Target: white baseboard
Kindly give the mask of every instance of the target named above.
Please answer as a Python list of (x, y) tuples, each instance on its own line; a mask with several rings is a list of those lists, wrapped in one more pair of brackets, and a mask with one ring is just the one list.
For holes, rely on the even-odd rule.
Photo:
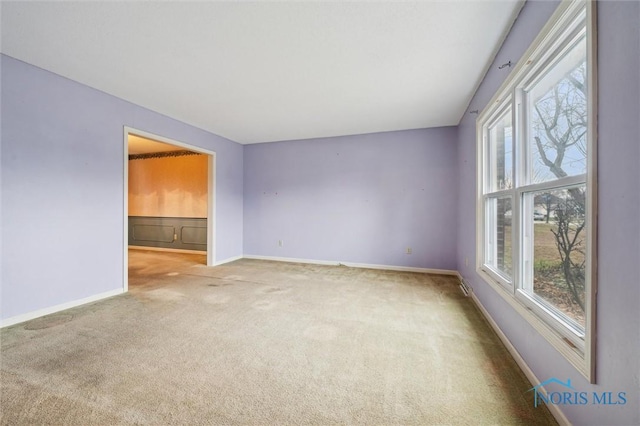
[(375, 269), (395, 271), (408, 272), (413, 272), (430, 274), (445, 275), (452, 275), (456, 276), (457, 272), (452, 270), (437, 269), (427, 268), (409, 267), (401, 266), (385, 265), (371, 264), (359, 263), (341, 262), (341, 264), (349, 267), (371, 269)]
[(141, 246), (137, 246), (129, 245), (128, 247), (129, 249), (138, 250), (150, 251), (167, 252), (183, 253), (200, 254), (207, 254), (206, 250), (201, 251), (201, 250), (176, 249), (174, 248), (153, 247)]
[[(472, 291), (470, 294), (471, 298), (487, 321), (491, 326), (507, 349), (530, 382), (533, 386), (542, 383), (535, 375), (515, 348), (493, 319), (477, 297)], [(548, 404), (547, 407), (558, 423), (563, 426), (570, 426), (571, 424), (564, 414), (556, 404)]]
[(85, 298), (72, 301), (26, 313), (5, 319), (0, 322), (0, 328), (6, 327), (27, 321), (47, 315), (55, 313), (82, 305), (115, 296), (124, 293), (122, 287), (117, 289), (90, 296)]
[(308, 259), (294, 258), (277, 257), (273, 256), (249, 255), (244, 254), (243, 258), (247, 259), (264, 260), (284, 262), (297, 263), (313, 264), (324, 265), (329, 265), (338, 266), (340, 262), (332, 261), (328, 261)]
[(244, 257), (240, 255), (240, 256), (231, 257), (217, 262), (213, 265), (215, 266), (218, 266), (235, 261), (243, 258)]
[(452, 270), (436, 269), (411, 267), (387, 265), (359, 263), (310, 259), (290, 258), (270, 256), (250, 255), (244, 255), (243, 258), (250, 259), (276, 261), (283, 262), (312, 264), (338, 266), (344, 266), (356, 268), (386, 270), (408, 272), (413, 272), (444, 275), (459, 275), (457, 271)]

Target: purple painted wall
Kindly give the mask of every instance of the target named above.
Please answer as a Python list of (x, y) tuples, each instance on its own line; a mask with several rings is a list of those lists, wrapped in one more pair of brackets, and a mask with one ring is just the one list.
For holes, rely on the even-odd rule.
[[(443, 128), (243, 146), (13, 59), (0, 55), (2, 129), (1, 134), (1, 248), (0, 320), (122, 287), (123, 250), (123, 158), (122, 129), (125, 125), (217, 151), (216, 260), (223, 260), (240, 254), (459, 270), (470, 281), (475, 293), (539, 379), (569, 378), (580, 391), (627, 391), (626, 406), (564, 406), (563, 411), (574, 424), (640, 424), (640, 219), (640, 25), (640, 2), (598, 2), (599, 83), (599, 220), (597, 385), (591, 385), (492, 290), (475, 272), (475, 192), (476, 144), (474, 115), (465, 114), (457, 128)], [(555, 9), (557, 2), (527, 2), (468, 108), (482, 110), (510, 71), (496, 69), (501, 63), (518, 60)], [(404, 253), (408, 246), (414, 251), (410, 256)]]
[[(627, 391), (627, 404), (623, 406), (565, 405), (561, 409), (572, 423), (588, 425), (621, 425), (640, 424), (640, 287), (637, 280), (640, 275), (640, 174), (640, 86), (640, 2), (598, 2), (598, 65), (599, 107), (598, 163), (599, 171), (598, 254), (597, 385), (589, 385), (576, 370), (541, 337), (497, 294), (475, 272), (475, 169), (476, 160), (475, 115), (464, 115), (459, 127), (458, 168), (459, 172), (458, 239), (458, 264), (460, 273), (469, 280), (477, 296), (540, 380), (555, 377), (562, 379), (570, 378), (575, 389), (588, 392)], [(527, 2), (492, 66), (470, 104), (470, 110), (483, 109), (508, 74), (508, 69), (498, 71), (497, 66), (509, 60), (518, 61), (557, 6), (554, 2)], [(469, 266), (465, 266), (465, 259), (469, 259)]]
[(217, 152), (216, 259), (221, 260), (242, 254), (242, 218), (243, 214), (242, 185), (242, 146), (222, 138), (6, 56), (2, 54), (2, 130), (2, 251), (1, 320), (120, 288), (123, 278), (123, 203), (124, 171), (123, 125), (129, 126)]
[[(450, 127), (309, 140), (250, 145), (244, 147), (244, 191), (245, 195), (244, 254), (319, 260), (443, 269), (455, 269), (457, 181), (456, 160), (456, 129)], [(412, 255), (405, 254), (407, 246), (412, 248)], [(278, 246), (278, 240), (283, 240), (283, 247)]]

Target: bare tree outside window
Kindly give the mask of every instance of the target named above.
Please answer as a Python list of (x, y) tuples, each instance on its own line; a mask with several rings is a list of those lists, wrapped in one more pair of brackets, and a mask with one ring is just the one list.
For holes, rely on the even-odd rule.
[[(586, 174), (587, 144), (587, 98), (585, 45), (582, 40), (562, 60), (557, 69), (567, 69), (567, 63), (573, 66), (569, 72), (560, 76), (554, 74), (553, 69), (531, 91), (530, 96), (533, 112), (531, 116), (532, 170), (531, 180), (535, 183), (546, 182), (567, 177)], [(543, 298), (584, 328), (585, 322), (585, 246), (586, 242), (585, 217), (585, 185), (536, 194), (534, 203), (544, 208), (546, 220), (535, 225), (534, 240), (534, 293)]]

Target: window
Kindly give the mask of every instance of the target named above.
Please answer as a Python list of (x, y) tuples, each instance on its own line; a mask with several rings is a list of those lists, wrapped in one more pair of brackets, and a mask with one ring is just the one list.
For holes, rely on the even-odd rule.
[(592, 11), (591, 2), (577, 1), (562, 2), (555, 14), (485, 110), (478, 116), (478, 267), (479, 273), (571, 362), (588, 378), (593, 379), (593, 346), (595, 278), (593, 273), (595, 234), (595, 98)]

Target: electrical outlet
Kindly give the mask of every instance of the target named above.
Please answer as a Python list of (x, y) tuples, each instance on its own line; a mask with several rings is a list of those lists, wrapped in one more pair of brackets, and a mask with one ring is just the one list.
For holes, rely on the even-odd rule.
[(464, 260), (465, 266), (468, 266), (469, 261), (467, 256), (466, 258), (465, 256), (465, 262)]
[(412, 248), (410, 247), (409, 246), (406, 250), (406, 254), (410, 255), (411, 253), (412, 255)]
[(281, 247), (283, 246), (283, 240), (279, 240), (278, 242), (278, 246)]

